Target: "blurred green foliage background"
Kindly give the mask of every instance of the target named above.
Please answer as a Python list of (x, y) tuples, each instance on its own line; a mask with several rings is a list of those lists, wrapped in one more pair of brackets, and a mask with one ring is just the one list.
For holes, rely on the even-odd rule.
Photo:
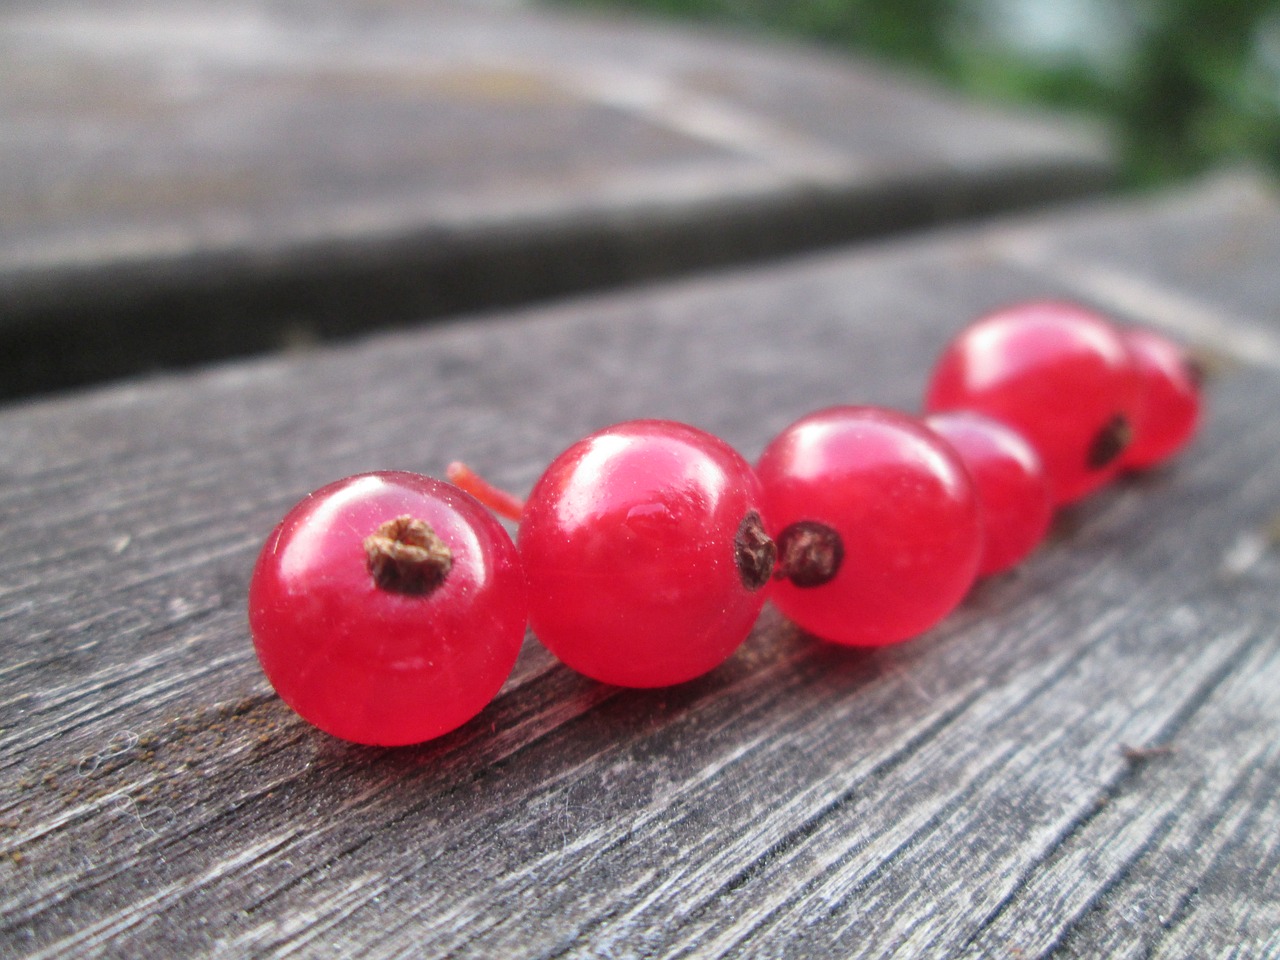
[(956, 89), (979, 97), (1049, 105), (1092, 115), (1112, 124), (1123, 153), (1124, 175), (1131, 185), (1159, 183), (1225, 163), (1252, 162), (1280, 175), (1280, 0), (577, 0), (582, 3), (646, 9), (680, 17), (719, 21), (788, 35), (905, 64), (939, 77)]

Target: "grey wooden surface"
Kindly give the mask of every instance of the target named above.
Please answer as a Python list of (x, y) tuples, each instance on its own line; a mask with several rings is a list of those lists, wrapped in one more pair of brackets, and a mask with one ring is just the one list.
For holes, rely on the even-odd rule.
[[(375, 338), (360, 344), (131, 384), (0, 410), (0, 728), (0, 956), (303, 956), (420, 957), (1275, 957), (1280, 951), (1280, 424), (1279, 197), (1254, 181), (1225, 179), (1176, 195), (995, 224)], [(305, 726), (272, 693), (255, 663), (245, 622), (245, 586), (258, 547), (282, 511), (312, 487), (353, 471), (397, 467), (436, 473), (458, 456), (521, 490), (556, 452), (593, 428), (632, 416), (678, 417), (723, 435), (751, 457), (792, 418), (831, 402), (916, 406), (932, 355), (975, 313), (1020, 297), (1074, 296), (1128, 320), (1191, 335), (1215, 361), (1209, 420), (1200, 443), (1173, 467), (1115, 487), (1063, 515), (1052, 541), (1016, 573), (985, 582), (946, 623), (918, 641), (871, 653), (833, 648), (799, 634), (769, 610), (739, 654), (705, 679), (664, 691), (628, 692), (592, 683), (555, 664), (531, 639), (499, 700), (464, 729), (423, 747), (387, 751), (346, 745)]]
[(1110, 151), (1097, 131), (1055, 119), (986, 110), (878, 69), (802, 49), (620, 20), (466, 0), (218, 0), (15, 0), (0, 14), (0, 396), (269, 348), (405, 321), (750, 258), (1097, 190), (1112, 170)]

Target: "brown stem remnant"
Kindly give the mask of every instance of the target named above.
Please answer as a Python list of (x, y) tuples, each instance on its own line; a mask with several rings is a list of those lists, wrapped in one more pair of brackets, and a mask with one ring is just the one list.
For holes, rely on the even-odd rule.
[(442, 583), (452, 567), (452, 552), (426, 522), (406, 515), (384, 522), (364, 542), (368, 569), (378, 587), (388, 591), (409, 594), (422, 594), (431, 591)]
[(789, 579), (796, 587), (806, 588), (821, 586), (836, 576), (844, 558), (844, 547), (840, 535), (834, 528), (816, 521), (799, 521), (790, 525), (778, 535), (779, 562), (776, 577)]
[(735, 561), (742, 584), (748, 591), (755, 592), (764, 587), (771, 579), (777, 556), (776, 543), (766, 534), (760, 514), (752, 509), (743, 519), (735, 536)]
[(1120, 745), (1120, 751), (1125, 760), (1132, 765), (1140, 764), (1154, 758), (1172, 754), (1176, 751), (1172, 745), (1162, 744), (1147, 746)]
[(1127, 418), (1122, 414), (1115, 414), (1093, 439), (1086, 456), (1087, 467), (1095, 470), (1102, 469), (1115, 461), (1129, 445), (1132, 439), (1132, 428)]

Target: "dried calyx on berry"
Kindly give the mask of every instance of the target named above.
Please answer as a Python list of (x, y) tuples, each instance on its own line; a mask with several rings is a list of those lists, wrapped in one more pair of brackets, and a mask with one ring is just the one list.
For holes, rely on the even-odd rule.
[(406, 515), (384, 522), (364, 542), (368, 568), (377, 585), (386, 591), (410, 594), (424, 594), (442, 583), (452, 567), (452, 553), (427, 522)]
[(774, 577), (788, 580), (795, 586), (805, 588), (821, 586), (836, 577), (844, 558), (844, 546), (839, 532), (830, 526), (816, 521), (802, 520), (791, 524), (778, 535), (779, 561)]
[(1122, 414), (1116, 414), (1097, 434), (1087, 450), (1086, 463), (1090, 470), (1100, 470), (1112, 465), (1123, 454), (1130, 444), (1133, 433), (1129, 420)]
[(763, 588), (774, 574), (778, 553), (777, 546), (766, 532), (760, 514), (754, 509), (747, 513), (739, 527), (734, 541), (735, 563), (743, 586), (750, 591), (757, 591)]

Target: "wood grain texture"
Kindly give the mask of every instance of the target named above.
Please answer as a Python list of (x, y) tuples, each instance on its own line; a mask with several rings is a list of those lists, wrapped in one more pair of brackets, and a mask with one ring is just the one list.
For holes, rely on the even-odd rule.
[[(1220, 181), (1179, 196), (961, 231), (370, 339), (360, 344), (117, 387), (0, 412), (0, 500), (6, 549), (0, 559), (0, 799), (0, 956), (682, 957), (1274, 956), (1280, 947), (1280, 561), (1275, 550), (1280, 464), (1280, 327), (1274, 314), (1280, 199), (1251, 182)], [(915, 406), (932, 356), (974, 314), (1017, 297), (1079, 296), (1128, 320), (1197, 328), (1220, 364), (1203, 438), (1176, 466), (1117, 486), (1063, 515), (1054, 539), (1015, 574), (986, 581), (942, 627), (907, 645), (869, 653), (836, 649), (802, 636), (768, 611), (741, 652), (705, 679), (665, 691), (623, 692), (571, 675), (530, 640), (503, 695), (473, 723), (434, 744), (396, 751), (347, 746), (305, 726), (272, 693), (256, 667), (245, 623), (244, 592), (255, 552), (278, 516), (307, 490), (345, 473), (391, 466), (437, 473), (456, 456), (523, 490), (556, 452), (594, 427), (637, 415), (681, 418), (720, 433), (753, 457), (775, 431), (804, 412), (835, 401)]]
[(620, 20), (457, 0), (157, 2), (153, 0), (24, 0), (0, 10), (0, 355), (0, 396), (263, 349), (439, 315), (750, 258), (1098, 190), (1113, 169), (1110, 151), (1096, 131), (1049, 119), (982, 109), (873, 68), (807, 50)]

